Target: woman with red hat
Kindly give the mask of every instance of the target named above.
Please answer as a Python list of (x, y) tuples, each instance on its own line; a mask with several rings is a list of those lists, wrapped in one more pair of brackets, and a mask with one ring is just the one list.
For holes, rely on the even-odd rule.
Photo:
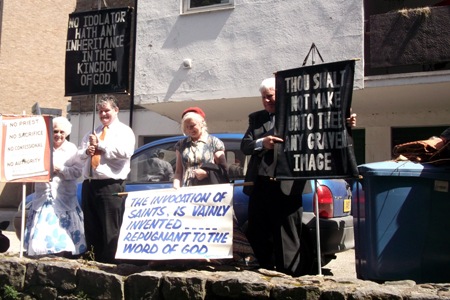
[[(227, 175), (227, 166), (225, 156), (225, 146), (221, 140), (209, 134), (208, 135), (205, 119), (205, 114), (199, 107), (192, 107), (185, 110), (182, 115), (181, 123), (183, 134), (189, 136), (176, 144), (176, 170), (174, 176), (173, 187), (177, 189), (184, 186), (189, 186), (205, 184), (229, 182)], [(211, 181), (210, 175), (219, 176), (221, 182), (217, 182)], [(208, 167), (215, 167), (214, 174), (210, 171)]]
[[(184, 134), (189, 136), (176, 144), (176, 168), (173, 183), (173, 187), (177, 189), (181, 187), (209, 184), (228, 183), (230, 182), (228, 178), (224, 143), (216, 137), (208, 134), (205, 119), (205, 114), (199, 107), (192, 107), (185, 110), (182, 115), (181, 126)], [(228, 261), (237, 265), (249, 267), (255, 267), (259, 266), (247, 238), (239, 227), (236, 217), (234, 215), (233, 234), (233, 261)], [(215, 263), (223, 264), (226, 260), (214, 260)]]

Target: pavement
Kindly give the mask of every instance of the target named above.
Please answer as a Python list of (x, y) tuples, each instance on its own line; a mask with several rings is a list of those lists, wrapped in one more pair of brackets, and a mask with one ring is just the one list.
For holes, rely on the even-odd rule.
[(355, 249), (349, 249), (349, 250), (336, 254), (337, 258), (332, 261), (322, 268), (322, 275), (330, 275), (336, 278), (349, 278), (356, 279), (357, 277), (355, 263)]
[[(333, 276), (337, 278), (351, 278), (356, 279), (355, 258), (355, 253), (354, 248), (346, 251), (336, 254), (337, 258), (322, 268), (322, 275)], [(18, 256), (20, 252), (20, 240), (17, 238), (13, 224), (13, 220), (16, 213), (17, 213), (17, 209), (10, 209), (0, 208), (0, 221), (10, 221), (8, 228), (1, 232), (10, 239), (10, 247), (5, 254), (14, 256)]]

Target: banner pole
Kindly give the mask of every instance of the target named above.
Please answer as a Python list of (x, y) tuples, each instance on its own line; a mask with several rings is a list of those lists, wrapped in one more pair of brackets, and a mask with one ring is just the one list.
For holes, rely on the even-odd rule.
[[(92, 129), (91, 133), (94, 134), (95, 134), (95, 120), (96, 112), (97, 98), (97, 94), (95, 94), (94, 97), (93, 114)], [(93, 173), (92, 165), (90, 163), (89, 176), (89, 182), (91, 181)], [(90, 159), (92, 160), (92, 155)]]
[(22, 183), (22, 213), (21, 226), (20, 245), (20, 249), (19, 258), (22, 258), (24, 249), (24, 237), (25, 225), (25, 221), (26, 201), (26, 184), (24, 183)]
[[(255, 183), (251, 182), (245, 182), (241, 183), (234, 183), (233, 185), (234, 187), (239, 186), (251, 186)], [(127, 196), (128, 194), (128, 192), (120, 192), (118, 193), (114, 193), (111, 195), (116, 196)]]
[[(21, 226), (20, 245), (20, 249), (19, 258), (22, 258), (24, 249), (24, 237), (25, 225), (25, 221), (26, 201), (26, 185), (23, 181), (22, 186), (22, 210), (21, 215), (22, 213)], [(23, 115), (25, 115), (25, 111), (23, 111)]]
[[(92, 130), (91, 133), (94, 134), (95, 134), (94, 129), (95, 131), (95, 118), (96, 110), (97, 98), (97, 94), (95, 94), (94, 97), (93, 114)], [(89, 176), (89, 181), (90, 183), (92, 178), (93, 172), (92, 163), (91, 165), (90, 163)], [(101, 0), (98, 0), (98, 10), (101, 10)], [(92, 156), (91, 156), (90, 160), (92, 160)]]
[(320, 237), (320, 231), (319, 212), (318, 197), (318, 193), (317, 188), (318, 190), (318, 184), (317, 179), (314, 179), (315, 189), (314, 195), (315, 201), (316, 224), (316, 231), (317, 251), (318, 271), (318, 275), (322, 277), (322, 273), (321, 266), (322, 268), (321, 261), (321, 256)]

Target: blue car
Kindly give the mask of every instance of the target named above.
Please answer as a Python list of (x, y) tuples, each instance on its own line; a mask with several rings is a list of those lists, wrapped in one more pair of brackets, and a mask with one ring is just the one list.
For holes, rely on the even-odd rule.
[[(351, 189), (345, 180), (337, 179), (319, 180), (317, 191), (318, 195), (320, 222), (320, 238), (322, 267), (335, 258), (335, 254), (355, 247), (354, 246), (353, 217), (351, 213), (351, 202), (352, 194)], [(172, 176), (166, 176), (151, 169), (151, 160), (157, 157), (161, 157), (171, 165), (175, 172), (176, 158), (175, 143), (186, 137), (178, 136), (154, 141), (137, 149), (131, 159), (131, 170), (126, 182), (126, 192), (156, 189), (172, 188)], [(316, 223), (314, 203), (314, 193), (303, 195), (303, 226), (301, 240), (301, 261), (303, 274), (317, 274), (316, 232)], [(244, 134), (213, 134), (225, 143), (225, 155), (228, 166), (228, 176), (235, 183), (243, 183), (249, 158), (240, 151), (240, 144)], [(234, 190), (233, 203), (236, 216), (241, 227), (245, 230), (248, 218), (248, 196), (243, 193), (243, 186), (235, 185)], [(79, 200), (81, 203), (81, 184), (79, 184), (77, 194)], [(315, 192), (313, 179), (309, 183)]]
[[(335, 254), (349, 249), (354, 248), (353, 217), (351, 213), (351, 202), (352, 194), (351, 189), (345, 180), (318, 180), (318, 191), (320, 223), (320, 239), (322, 259), (322, 267), (336, 257)], [(153, 173), (148, 160), (163, 153), (164, 159), (175, 169), (176, 156), (175, 143), (186, 137), (178, 136), (154, 141), (145, 145), (136, 150), (131, 160), (131, 170), (126, 183), (126, 192), (154, 189), (171, 188), (172, 184), (171, 180), (160, 175), (148, 175)], [(302, 273), (307, 274), (317, 273), (316, 235), (316, 220), (314, 212), (314, 193), (303, 195), (303, 227), (301, 239), (301, 255)], [(228, 166), (228, 176), (235, 183), (243, 183), (249, 158), (240, 151), (240, 144), (244, 134), (213, 134), (225, 143), (225, 155)], [(243, 193), (242, 186), (237, 185), (234, 189), (233, 205), (236, 216), (240, 225), (245, 230), (248, 217), (248, 196)], [(314, 181), (310, 180), (314, 192)]]

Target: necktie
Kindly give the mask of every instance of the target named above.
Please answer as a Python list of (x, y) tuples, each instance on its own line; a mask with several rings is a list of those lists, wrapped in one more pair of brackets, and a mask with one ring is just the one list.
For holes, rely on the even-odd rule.
[[(100, 163), (101, 152), (102, 151), (97, 149), (94, 155), (92, 156), (91, 161), (91, 166), (95, 169), (97, 168)], [(106, 126), (104, 126), (101, 134), (99, 138), (99, 139), (103, 141), (106, 135), (108, 127)]]
[(270, 123), (270, 128), (271, 130), (274, 126), (275, 114), (273, 113), (269, 113), (271, 125)]

